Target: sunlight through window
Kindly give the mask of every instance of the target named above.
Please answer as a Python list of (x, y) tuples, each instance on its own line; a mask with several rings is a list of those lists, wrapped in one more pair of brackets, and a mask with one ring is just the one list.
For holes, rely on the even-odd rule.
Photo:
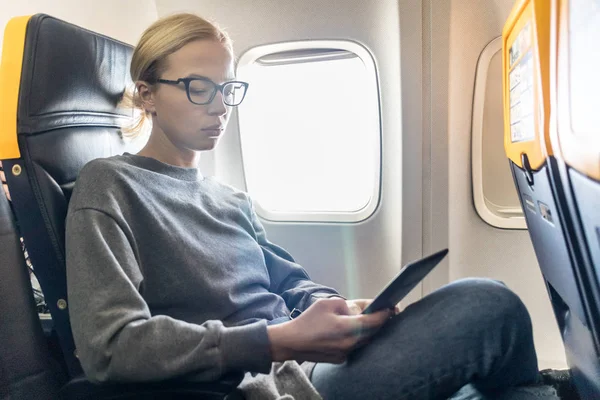
[(380, 136), (379, 109), (376, 80), (362, 59), (353, 53), (337, 51), (332, 57), (323, 56), (310, 58), (304, 49), (304, 57), (293, 62), (261, 63), (260, 59), (242, 68), (239, 74), (251, 84), (248, 94), (240, 109), (240, 129), (247, 190), (263, 210), (278, 214), (284, 220), (288, 214), (319, 214), (322, 220), (339, 220), (339, 214), (358, 214), (378, 199), (380, 158)]

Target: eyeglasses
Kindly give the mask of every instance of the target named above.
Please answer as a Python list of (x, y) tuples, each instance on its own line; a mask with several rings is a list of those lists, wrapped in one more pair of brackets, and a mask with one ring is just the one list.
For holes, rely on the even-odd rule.
[(217, 91), (221, 92), (223, 96), (223, 102), (229, 106), (238, 106), (243, 100), (246, 94), (249, 83), (241, 81), (229, 81), (222, 84), (218, 85), (208, 78), (196, 77), (192, 78), (181, 78), (174, 80), (158, 79), (157, 82), (166, 84), (177, 85), (184, 83), (189, 101), (194, 104), (201, 105), (205, 105), (212, 102), (216, 95)]

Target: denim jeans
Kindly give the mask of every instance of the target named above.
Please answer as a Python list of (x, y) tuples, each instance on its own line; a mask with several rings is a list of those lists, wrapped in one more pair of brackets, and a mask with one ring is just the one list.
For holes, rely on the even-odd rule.
[(486, 279), (464, 279), (447, 285), (406, 308), (403, 312), (391, 319), (372, 339), (367, 345), (353, 352), (344, 364), (317, 363), (310, 380), (325, 400), (336, 399), (447, 399), (469, 383), (485, 398), (507, 398), (502, 395), (510, 387), (536, 383), (539, 377), (530, 317), (521, 300), (502, 283)]

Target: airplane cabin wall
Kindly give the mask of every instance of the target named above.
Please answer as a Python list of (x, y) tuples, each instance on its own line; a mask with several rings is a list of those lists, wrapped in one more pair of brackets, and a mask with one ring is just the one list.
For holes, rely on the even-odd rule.
[[(492, 227), (480, 218), (474, 207), (471, 174), (471, 128), (475, 75), (478, 57), (489, 42), (501, 35), (504, 24), (514, 4), (513, 0), (454, 0), (450, 2), (449, 62), (448, 100), (449, 208), (450, 280), (471, 276), (484, 276), (500, 280), (517, 293), (526, 305), (532, 317), (535, 342), (541, 367), (566, 367), (564, 348), (529, 235), (526, 230), (508, 230)], [(445, 0), (434, 0), (434, 7), (448, 7)], [(508, 160), (505, 164), (498, 167), (508, 169)], [(435, 54), (433, 65), (441, 65), (447, 63), (435, 62)], [(436, 30), (437, 22), (431, 25)]]
[(44, 13), (114, 38), (130, 44), (135, 45), (144, 29), (157, 19), (156, 5), (154, 0), (130, 0), (126, 1), (114, 0), (93, 1), (65, 0), (24, 0), (20, 1), (6, 0), (0, 0), (0, 27), (2, 34), (0, 38), (0, 47), (2, 43), (4, 28), (9, 20), (14, 17)]

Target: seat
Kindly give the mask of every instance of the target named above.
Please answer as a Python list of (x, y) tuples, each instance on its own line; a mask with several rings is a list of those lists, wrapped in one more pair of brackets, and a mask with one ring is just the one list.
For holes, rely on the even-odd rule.
[[(3, 163), (19, 233), (23, 237), (50, 310), (53, 330), (58, 338), (62, 354), (57, 367), (51, 369), (52, 359), (45, 343), (31, 292), (14, 222), (5, 197), (0, 202), (2, 238), (0, 289), (2, 314), (10, 317), (9, 324), (3, 323), (0, 329), (2, 353), (10, 355), (0, 365), (2, 372), (23, 395), (16, 398), (58, 398), (56, 394), (65, 399), (122, 399), (175, 398), (218, 399), (239, 397), (236, 388), (241, 379), (241, 373), (215, 383), (193, 383), (174, 380), (167, 382), (95, 385), (84, 378), (77, 356), (69, 323), (65, 260), (65, 220), (68, 202), (79, 170), (90, 160), (122, 153), (139, 144), (128, 143), (121, 138), (118, 127), (132, 118), (132, 111), (116, 108), (123, 91), (131, 83), (128, 71), (132, 53), (131, 46), (43, 14), (13, 18), (5, 29), (0, 79), (0, 159)], [(35, 391), (36, 396), (28, 395), (27, 390)], [(35, 386), (27, 388), (25, 382)]]
[(2, 348), (0, 359), (0, 400), (19, 399), (29, 399), (52, 400), (58, 398), (59, 387), (67, 381), (66, 374), (52, 358), (46, 342), (33, 297), (32, 289), (20, 244), (20, 240), (11, 207), (7, 198), (1, 192), (0, 200), (0, 312), (2, 319), (0, 326), (0, 341)]
[[(580, 257), (577, 267), (585, 300), (594, 316), (588, 327), (595, 341), (596, 351), (587, 353), (589, 360), (579, 366), (580, 374), (595, 382), (595, 387), (600, 386), (600, 115), (600, 77), (598, 73), (600, 66), (600, 55), (596, 46), (600, 38), (600, 8), (597, 3), (586, 1), (553, 0), (552, 15), (553, 25), (551, 49), (551, 77), (550, 94), (553, 119), (549, 134), (549, 145), (555, 161), (554, 178), (564, 190), (563, 198), (559, 205), (560, 211), (573, 223), (572, 244)], [(600, 397), (598, 389), (594, 397)]]
[(551, 97), (553, 54), (552, 32), (556, 27), (555, 19), (557, 14), (558, 1), (549, 2), (545, 0), (520, 0), (515, 4), (503, 31), (503, 71), (504, 137), (505, 149), (535, 252), (547, 289), (565, 347), (567, 361), (571, 369), (575, 384), (582, 398), (600, 398), (600, 349), (598, 339), (598, 325), (600, 321), (598, 313), (597, 282), (586, 273), (584, 249), (572, 215), (565, 211), (567, 193), (570, 189), (560, 177), (560, 162), (557, 158), (550, 137), (555, 125)]

